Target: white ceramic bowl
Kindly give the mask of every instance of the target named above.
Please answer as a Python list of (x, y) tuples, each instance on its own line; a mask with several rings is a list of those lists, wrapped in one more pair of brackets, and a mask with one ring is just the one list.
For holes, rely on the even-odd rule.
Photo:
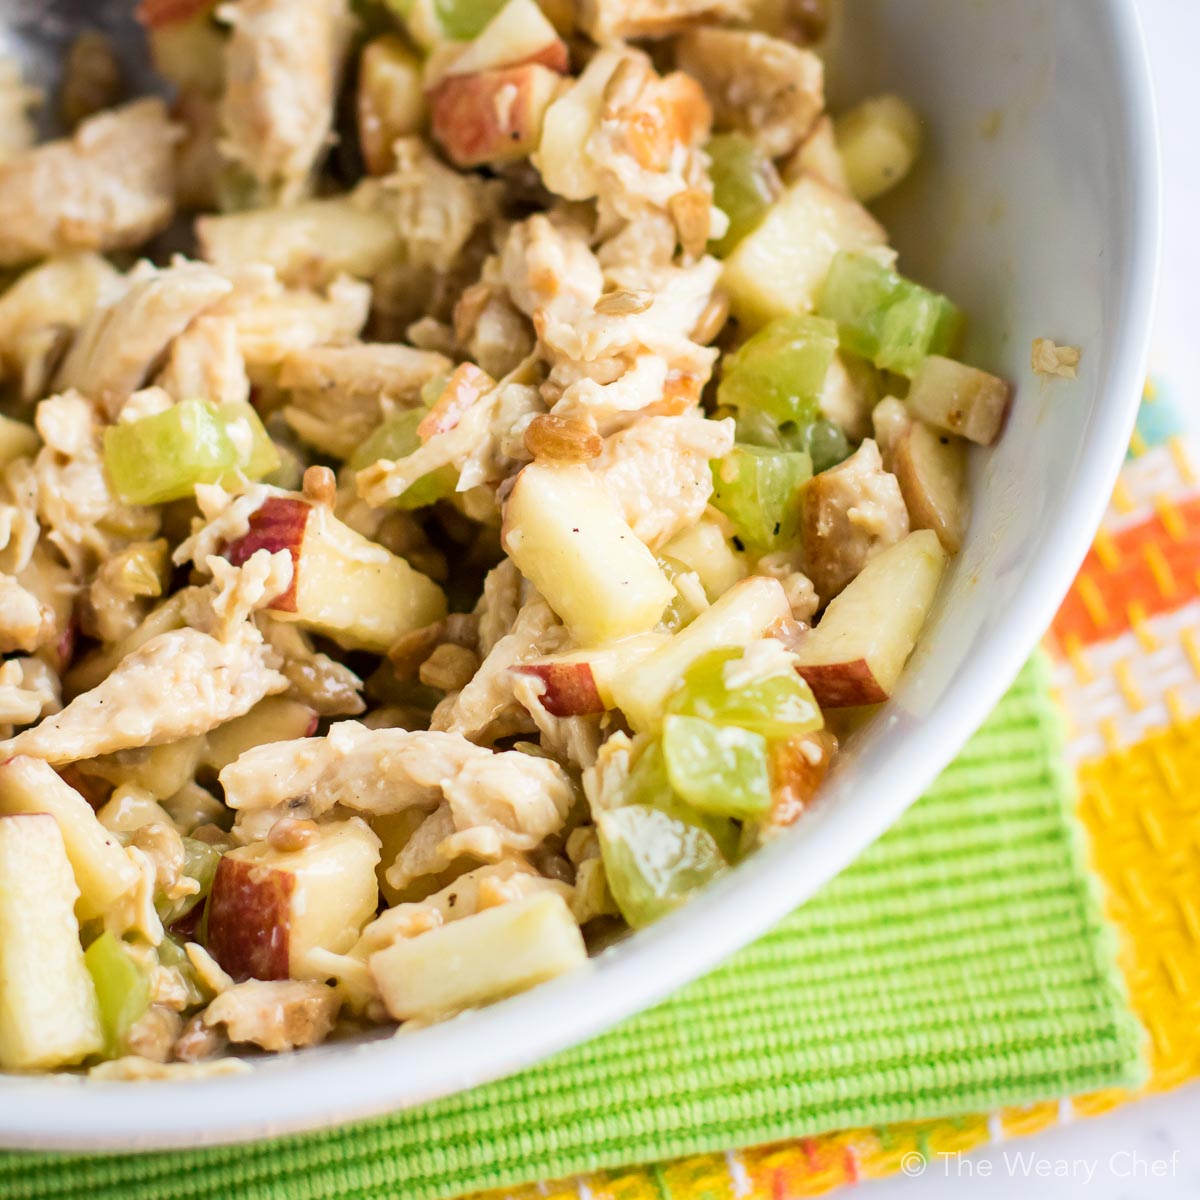
[[(1016, 406), (1001, 444), (976, 464), (973, 526), (898, 696), (849, 746), (816, 811), (802, 824), (672, 916), (570, 975), (525, 995), (413, 1035), (334, 1046), (256, 1063), (249, 1074), (191, 1083), (103, 1084), (72, 1078), (0, 1077), (0, 1144), (15, 1147), (134, 1149), (245, 1139), (332, 1123), (415, 1104), (501, 1076), (604, 1029), (705, 971), (805, 900), (896, 820), (985, 718), (1045, 630), (1096, 528), (1126, 447), (1141, 388), (1158, 248), (1158, 169), (1150, 84), (1132, 0), (855, 0), (835, 89), (846, 96), (894, 88), (915, 102), (931, 124), (931, 159), (885, 211), (908, 272), (947, 290), (972, 318), (971, 359), (1018, 381)], [(1078, 382), (1042, 382), (1029, 371), (1030, 345), (1037, 334), (1084, 347)]]

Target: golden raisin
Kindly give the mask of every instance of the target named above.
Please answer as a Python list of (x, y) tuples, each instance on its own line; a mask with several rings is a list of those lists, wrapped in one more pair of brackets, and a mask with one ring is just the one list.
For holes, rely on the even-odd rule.
[(603, 450), (603, 439), (588, 422), (574, 418), (540, 414), (533, 419), (524, 434), (524, 447), (536, 460), (563, 463), (585, 462), (598, 457)]

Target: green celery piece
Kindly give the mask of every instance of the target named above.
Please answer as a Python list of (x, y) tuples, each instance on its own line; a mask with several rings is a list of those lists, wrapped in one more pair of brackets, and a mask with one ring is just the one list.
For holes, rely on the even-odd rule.
[(743, 650), (726, 648), (711, 651), (695, 661), (687, 670), (679, 687), (669, 696), (665, 707), (667, 713), (697, 718), (716, 725), (736, 726), (771, 739), (786, 738), (820, 729), (824, 724), (822, 713), (807, 683), (793, 670), (762, 676), (732, 690), (725, 682), (725, 666), (742, 658)]
[[(248, 433), (248, 453), (242, 453), (236, 470), (249, 480), (260, 480), (278, 469), (282, 461), (279, 452), (264, 426), (256, 410), (249, 403), (229, 402), (218, 407), (217, 411), (228, 432), (242, 422)], [(237, 447), (240, 440), (232, 435), (229, 440)]]
[[(381, 459), (397, 461), (413, 453), (422, 445), (416, 429), (427, 412), (422, 407), (402, 411), (376, 428), (354, 452), (349, 461), (352, 470), (361, 470)], [(457, 483), (457, 472), (449, 464), (420, 478), (391, 503), (397, 508), (413, 509), (429, 505), (454, 493)]]
[(621, 806), (638, 805), (659, 809), (676, 821), (702, 829), (716, 844), (727, 861), (734, 861), (737, 855), (739, 840), (739, 832), (732, 822), (720, 816), (708, 814), (692, 808), (674, 792), (669, 779), (661, 741), (656, 739), (647, 745), (637, 759), (622, 789), (620, 798)]
[(710, 174), (713, 184), (713, 203), (729, 217), (729, 229), (721, 239), (710, 241), (708, 251), (721, 259), (728, 256), (744, 238), (756, 228), (781, 191), (781, 184), (772, 162), (747, 135), (737, 133), (722, 133), (714, 136), (705, 148), (711, 160)]
[(851, 454), (851, 446), (845, 434), (836, 424), (821, 416), (801, 425), (791, 422), (779, 426), (766, 414), (758, 410), (746, 409), (739, 411), (735, 421), (735, 436), (738, 443), (752, 446), (803, 452), (810, 456), (814, 475), (839, 464)]
[(150, 1003), (149, 973), (134, 960), (122, 942), (110, 932), (106, 931), (93, 941), (84, 954), (85, 964), (92, 977), (98, 999), (101, 1022), (105, 1034), (107, 1055), (114, 1057), (122, 1053), (129, 1030), (145, 1013)]
[(715, 487), (710, 502), (733, 522), (739, 537), (746, 546), (765, 552), (785, 546), (796, 538), (799, 526), (801, 489), (813, 475), (811, 456), (801, 451), (789, 451), (751, 445), (736, 445), (729, 454), (711, 464)]
[(662, 746), (668, 776), (675, 791), (691, 806), (705, 812), (741, 819), (753, 818), (767, 811), (772, 803), (767, 761), (767, 741), (761, 734), (729, 725), (716, 725), (697, 717), (672, 715), (664, 719)]
[(725, 870), (727, 863), (713, 838), (700, 827), (682, 822), (661, 809), (642, 805), (629, 805), (599, 813), (598, 820), (600, 843), (609, 888), (626, 921), (635, 929), (648, 925), (684, 902), (693, 893)]
[(961, 329), (962, 315), (947, 297), (919, 286), (868, 255), (841, 252), (834, 258), (817, 306), (821, 315), (837, 321), (842, 346), (884, 368), (911, 378), (927, 355), (949, 353)]
[[(664, 611), (659, 623), (661, 628), (668, 632), (673, 633), (686, 626), (700, 613), (679, 590)], [(673, 557), (660, 555), (657, 559), (658, 565), (668, 580), (674, 585), (678, 576), (690, 573), (689, 568)]]
[(238, 465), (239, 456), (216, 407), (203, 400), (184, 400), (164, 412), (107, 427), (104, 437), (104, 459), (111, 483), (124, 501), (136, 504), (157, 504), (190, 496), (197, 483), (215, 483)]
[(838, 347), (838, 328), (832, 321), (808, 315), (790, 315), (778, 318), (757, 333), (726, 360), (718, 390), (718, 403), (741, 410), (760, 409), (781, 426), (791, 421), (803, 425), (817, 417), (819, 400), (831, 364)]
[(221, 856), (220, 851), (210, 844), (193, 838), (183, 837), (184, 859), (183, 874), (197, 881), (200, 886), (199, 892), (171, 901), (161, 900), (156, 906), (164, 924), (170, 924), (179, 920), (207, 898), (212, 886)]
[(507, 0), (434, 0), (434, 8), (440, 27), (449, 39), (460, 41), (466, 41), (477, 37), (503, 7)]

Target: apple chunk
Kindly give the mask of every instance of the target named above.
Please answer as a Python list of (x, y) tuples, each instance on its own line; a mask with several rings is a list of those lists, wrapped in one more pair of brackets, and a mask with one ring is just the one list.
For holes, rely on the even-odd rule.
[(443, 1017), (521, 992), (586, 962), (587, 953), (579, 927), (562, 897), (555, 892), (539, 892), (523, 899), (488, 909), (412, 938), (401, 940), (371, 956), (368, 963), (389, 1014), (397, 1020)]
[(579, 643), (594, 646), (652, 629), (676, 593), (650, 551), (636, 536), (613, 497), (585, 465), (556, 467), (532, 464), (520, 471), (505, 507), (501, 541), (521, 573), (533, 582)]
[(228, 852), (218, 866), (207, 908), (208, 951), (236, 979), (324, 978), (319, 964), (308, 961), (312, 950), (345, 953), (356, 941), (363, 926), (375, 915), (379, 895), (375, 869), (379, 858), (380, 840), (360, 818), (320, 826), (317, 840), (297, 850), (280, 850), (263, 841)]
[(913, 380), (906, 402), (913, 416), (943, 430), (982, 445), (991, 445), (1000, 434), (1011, 399), (1013, 389), (1007, 381), (983, 371), (937, 355), (929, 355), (924, 359)]
[(251, 516), (248, 531), (225, 547), (224, 556), (239, 566), (261, 548), (290, 551), (294, 570), (291, 588), (273, 601), (269, 610), (281, 620), (293, 620), (305, 627), (326, 635), (347, 649), (362, 649), (382, 654), (403, 635), (439, 620), (446, 612), (444, 595), (436, 583), (412, 568), (407, 562), (349, 528), (324, 507), (298, 498), (272, 496)]
[(558, 89), (562, 77), (548, 68), (534, 63), (520, 66), (484, 71), (476, 74), (451, 76), (438, 86), (431, 99), (433, 135), (456, 165), (462, 167), (519, 160), (528, 156), (538, 145), (544, 116)]
[(446, 76), (461, 76), (499, 68), (535, 63), (541, 64), (558, 72), (566, 72), (569, 65), (568, 48), (535, 0), (509, 0), (479, 34), (458, 48), (448, 50), (451, 56), (442, 69)]
[(893, 450), (893, 468), (914, 529), (933, 529), (948, 554), (956, 554), (961, 546), (970, 515), (970, 504), (967, 489), (967, 456), (966, 443), (950, 434), (937, 432), (923, 422), (915, 422), (902, 433)]
[(763, 576), (752, 576), (736, 584), (707, 609), (653, 653), (613, 679), (612, 686), (615, 701), (636, 731), (656, 730), (661, 723), (666, 698), (679, 684), (688, 668), (696, 659), (714, 649), (744, 646), (765, 636), (778, 622), (791, 622), (792, 612), (784, 590), (778, 580)]
[(880, 703), (891, 695), (928, 614), (947, 563), (947, 556), (934, 532), (920, 529), (868, 561), (862, 571), (829, 605), (819, 624), (802, 638), (796, 647), (799, 674), (808, 682), (820, 706), (828, 708)]
[(260, 745), (312, 736), (317, 729), (318, 715), (310, 706), (284, 696), (271, 696), (261, 701), (243, 716), (219, 726), (208, 734), (200, 762), (218, 772), (248, 750)]
[(624, 672), (656, 651), (669, 641), (669, 635), (649, 633), (627, 638), (608, 646), (550, 656), (523, 663), (513, 668), (515, 673), (536, 676), (546, 685), (540, 700), (548, 713), (559, 717), (599, 713), (614, 707), (613, 681)]
[(74, 908), (78, 890), (58, 823), (51, 815), (38, 813), (0, 817), (0, 1065), (11, 1070), (47, 1069), (74, 1063), (101, 1051), (104, 1041), (95, 989), (85, 965)]
[(110, 906), (137, 883), (138, 873), (116, 837), (99, 822), (91, 806), (77, 790), (64, 781), (50, 765), (42, 760), (19, 756), (0, 764), (0, 817), (20, 814), (48, 814), (57, 823), (79, 892), (77, 912), (82, 921), (103, 915)]

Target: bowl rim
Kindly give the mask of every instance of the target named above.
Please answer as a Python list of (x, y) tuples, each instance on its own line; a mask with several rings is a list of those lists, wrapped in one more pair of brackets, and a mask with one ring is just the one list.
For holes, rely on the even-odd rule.
[(1155, 104), (1145, 42), (1134, 0), (1104, 0), (1109, 36), (1117, 47), (1123, 138), (1130, 158), (1130, 231), (1124, 266), (1127, 283), (1115, 327), (1122, 330), (1097, 418), (1085, 433), (1075, 472), (1085, 469), (1090, 483), (1069, 494), (1053, 544), (1040, 545), (1021, 592), (983, 647), (962, 669), (943, 695), (936, 729), (918, 727), (902, 751), (889, 757), (890, 786), (862, 796), (853, 823), (818, 819), (801, 839), (783, 838), (756, 854), (753, 871), (733, 871), (668, 918), (570, 974), (479, 1012), (469, 1012), (411, 1038), (399, 1036), (320, 1048), (294, 1057), (264, 1061), (249, 1073), (155, 1083), (152, 1089), (66, 1076), (0, 1076), (0, 1148), (129, 1151), (227, 1144), (326, 1127), (421, 1104), (502, 1077), (603, 1032), (709, 970), (766, 931), (826, 883), (887, 829), (936, 777), (994, 707), (1044, 633), (1091, 543), (1124, 457), (1143, 384), (1161, 247), (1161, 182)]

